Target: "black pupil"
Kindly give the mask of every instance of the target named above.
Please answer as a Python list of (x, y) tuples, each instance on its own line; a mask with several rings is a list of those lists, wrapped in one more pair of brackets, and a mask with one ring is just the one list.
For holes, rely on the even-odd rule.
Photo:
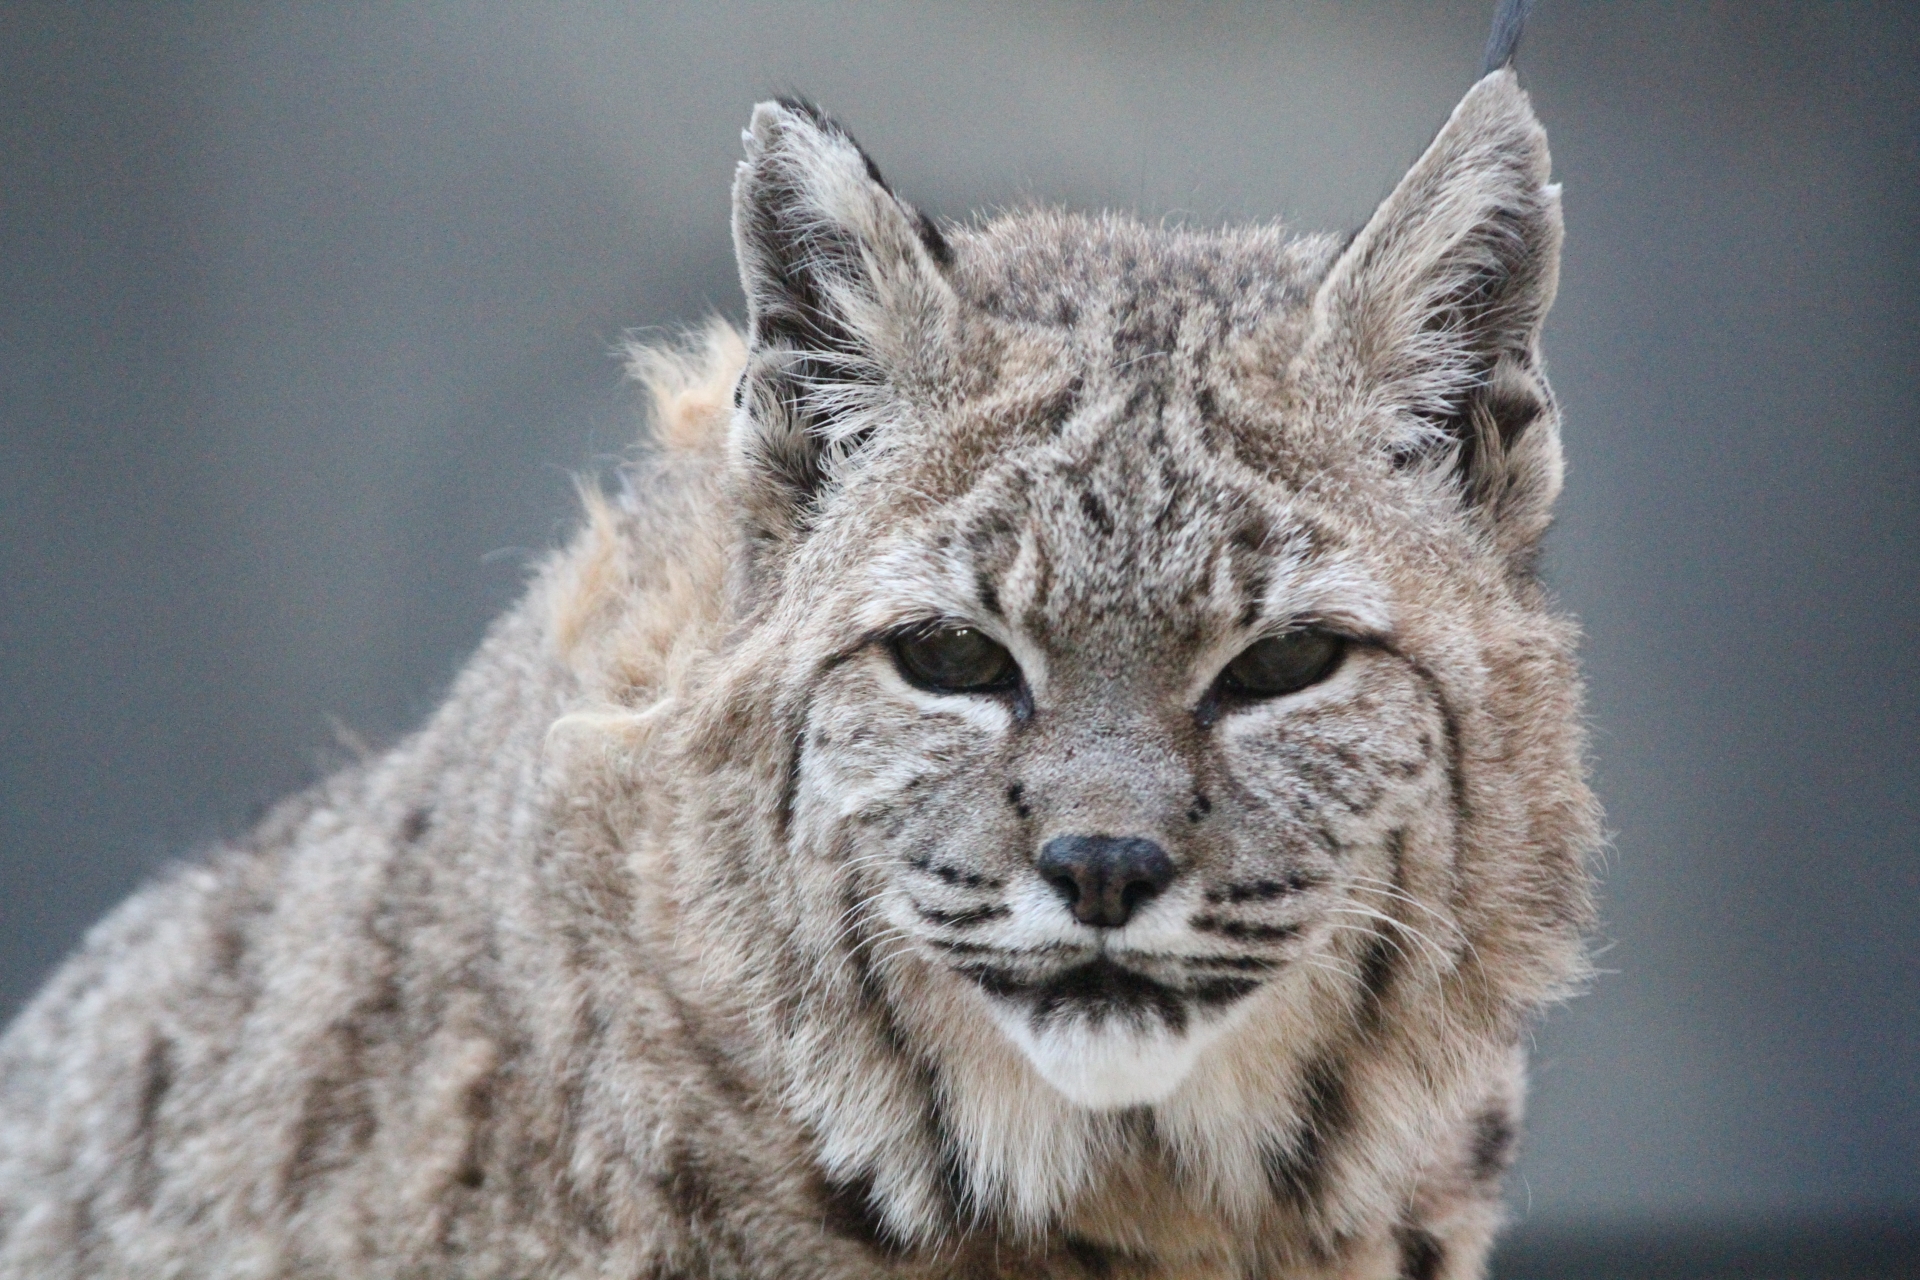
[(1237, 691), (1254, 696), (1278, 696), (1308, 687), (1330, 674), (1344, 650), (1342, 638), (1320, 631), (1303, 629), (1261, 639), (1242, 652), (1226, 668), (1227, 685)]
[(975, 628), (963, 626), (944, 626), (896, 640), (895, 649), (900, 665), (911, 681), (938, 691), (981, 691), (1010, 685), (1017, 668), (1008, 650)]

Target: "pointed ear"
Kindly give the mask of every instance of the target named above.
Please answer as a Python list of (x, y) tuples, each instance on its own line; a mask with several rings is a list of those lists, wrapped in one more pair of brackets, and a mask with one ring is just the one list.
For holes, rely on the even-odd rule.
[(733, 195), (733, 237), (749, 314), (749, 357), (739, 390), (732, 439), (734, 460), (746, 483), (747, 517), (757, 537), (785, 537), (799, 531), (852, 458), (870, 445), (925, 339), (954, 308), (953, 294), (942, 274), (951, 252), (933, 223), (893, 195), (871, 160), (842, 128), (805, 101), (786, 100), (759, 104), (743, 137), (747, 158), (738, 166)]
[(1517, 564), (1530, 565), (1562, 478), (1558, 415), (1541, 367), (1538, 336), (1556, 290), (1562, 229), (1558, 187), (1550, 185), (1546, 136), (1510, 69), (1487, 74), (1463, 99), (1431, 145), (1330, 269), (1316, 295), (1309, 359), (1336, 379), (1336, 395), (1360, 406), (1370, 420), (1391, 422), (1380, 445), (1403, 468), (1452, 468), (1467, 506), (1488, 522), (1498, 544)]

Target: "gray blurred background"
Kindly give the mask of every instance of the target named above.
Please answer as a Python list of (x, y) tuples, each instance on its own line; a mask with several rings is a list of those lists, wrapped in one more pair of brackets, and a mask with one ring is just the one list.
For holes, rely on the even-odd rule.
[[(93, 920), (158, 865), (226, 832), (363, 741), (387, 743), (421, 718), (539, 553), (567, 536), (575, 471), (609, 468), (636, 437), (637, 407), (609, 353), (623, 331), (741, 312), (726, 228), (738, 130), (756, 98), (800, 89), (846, 120), (905, 196), (944, 216), (1039, 200), (1203, 223), (1277, 216), (1315, 230), (1357, 226), (1475, 78), (1492, 3), (1173, 3), (38, 5), (0, 7), (0, 1016), (9, 1016)], [(1815, 1239), (1920, 1239), (1920, 654), (1920, 395), (1920, 19), (1899, 5), (1542, 3), (1520, 54), (1565, 187), (1569, 246), (1548, 349), (1571, 461), (1550, 578), (1585, 624), (1597, 779), (1609, 812), (1603, 977), (1541, 1030), (1529, 1147), (1512, 1193), (1524, 1223), (1507, 1275), (1588, 1241)]]

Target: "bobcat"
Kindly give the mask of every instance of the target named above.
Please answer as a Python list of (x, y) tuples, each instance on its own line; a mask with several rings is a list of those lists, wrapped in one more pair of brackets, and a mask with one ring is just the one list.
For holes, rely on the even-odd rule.
[(841, 127), (797, 100), (756, 107), (734, 189), (734, 231), (749, 324), (633, 358), (654, 399), (654, 436), (615, 498), (590, 488), (582, 530), (491, 632), (437, 714), (412, 738), (284, 803), (248, 838), (145, 889), (106, 920), (0, 1041), (0, 1275), (11, 1277), (1468, 1277), (1482, 1275), (1519, 1116), (1525, 1028), (1581, 975), (1597, 812), (1584, 782), (1573, 626), (1553, 611), (1533, 567), (1562, 475), (1556, 412), (1537, 352), (1562, 234), (1544, 135), (1510, 69), (1482, 78), (1365, 228), (1347, 242), (1260, 226), (1214, 232), (1039, 210), (942, 227), (901, 201)]

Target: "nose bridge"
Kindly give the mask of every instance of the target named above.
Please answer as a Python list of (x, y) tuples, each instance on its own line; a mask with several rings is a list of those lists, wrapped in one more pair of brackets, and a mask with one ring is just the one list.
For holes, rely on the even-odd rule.
[(1026, 790), (1038, 802), (1042, 841), (1055, 835), (1165, 836), (1173, 815), (1182, 812), (1192, 787), (1193, 769), (1179, 754), (1171, 734), (1147, 716), (1110, 710), (1077, 727), (1048, 736), (1032, 764), (1033, 783)]

